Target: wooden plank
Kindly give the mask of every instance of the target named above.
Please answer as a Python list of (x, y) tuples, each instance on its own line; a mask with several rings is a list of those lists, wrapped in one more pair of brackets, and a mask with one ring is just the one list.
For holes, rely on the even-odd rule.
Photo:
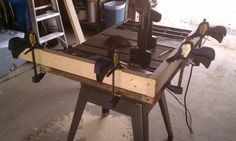
[[(98, 88), (110, 91), (112, 91), (112, 86), (107, 84), (101, 83), (97, 83), (96, 81), (89, 79), (76, 75), (71, 74), (58, 70), (43, 66), (42, 65), (41, 69), (46, 72), (53, 73), (51, 74), (59, 75), (72, 80), (87, 84), (87, 85), (91, 85)], [(153, 98), (148, 96), (143, 95), (138, 93), (134, 93), (134, 92), (119, 88), (116, 87), (115, 89), (115, 93), (120, 95), (124, 96), (141, 101), (146, 103), (153, 104), (156, 102), (156, 99)]]
[[(83, 58), (77, 57), (60, 52), (50, 50), (46, 49), (41, 50), (39, 49), (35, 49), (36, 63), (39, 64), (46, 66), (72, 74), (87, 78), (92, 80), (96, 80), (96, 76), (94, 72), (94, 61)], [(155, 89), (156, 85), (156, 81), (154, 79), (150, 79), (149, 77), (150, 75), (145, 74), (138, 72), (130, 70), (122, 69), (124, 70), (117, 70), (116, 73), (115, 83), (117, 87), (137, 93), (150, 97), (155, 97), (156, 92)], [(24, 60), (28, 61), (32, 61), (32, 58), (30, 53), (29, 53), (25, 55), (24, 52), (19, 56)], [(109, 77), (105, 77), (103, 83), (111, 85), (112, 84), (112, 80), (111, 76)]]
[[(150, 78), (154, 79), (155, 81), (156, 79), (156, 92), (159, 92), (167, 82), (169, 80), (170, 80), (179, 68), (181, 64), (182, 60), (180, 59), (175, 61), (174, 61), (170, 63), (166, 61), (163, 62), (154, 72), (151, 76)], [(168, 56), (171, 56), (177, 52), (178, 50), (178, 48), (177, 48)]]
[[(165, 61), (155, 70), (150, 78), (155, 79), (156, 81), (156, 92), (159, 92), (167, 82), (168, 80), (172, 79), (172, 78), (177, 72), (181, 67), (182, 63), (184, 63), (185, 62), (181, 59), (177, 60), (176, 60), (170, 63), (166, 61)], [(191, 42), (192, 42), (194, 47), (196, 45), (199, 39), (200, 38), (195, 38), (188, 41)], [(172, 56), (178, 52), (179, 48), (179, 47), (177, 48), (168, 56)], [(186, 38), (185, 40), (182, 42), (185, 42)]]
[(130, 1), (127, 1), (127, 6), (125, 7), (127, 7), (126, 11), (127, 11), (126, 15), (127, 13), (127, 19), (134, 21), (136, 20), (136, 12), (133, 8), (130, 3)]
[[(96, 76), (94, 72), (94, 65), (95, 63), (94, 58), (106, 55), (110, 47), (106, 43), (107, 38), (112, 35), (119, 35), (124, 36), (130, 40), (132, 45), (137, 45), (136, 37), (137, 33), (118, 29), (111, 28), (100, 34), (95, 36), (88, 40), (78, 47), (82, 55), (84, 52), (84, 56), (80, 57), (51, 50), (46, 49), (42, 50), (36, 49), (35, 51), (37, 64), (39, 64), (70, 74), (84, 78), (92, 80), (97, 83), (96, 80)], [(179, 66), (182, 61), (180, 60), (169, 63), (165, 61), (166, 57), (171, 55), (178, 51), (178, 47), (170, 54), (169, 52), (161, 57), (158, 55), (170, 48), (157, 46), (153, 54), (152, 58), (151, 65), (154, 65), (154, 68), (158, 68), (152, 73), (146, 73), (143, 71), (132, 70), (127, 67), (121, 70), (117, 70), (116, 74), (115, 83), (117, 88), (135, 93), (155, 100), (159, 97), (159, 93), (165, 84), (176, 72), (179, 68)], [(129, 48), (119, 50), (121, 53), (121, 58), (127, 60), (129, 59)], [(22, 52), (21, 58), (28, 61), (32, 61), (30, 53), (26, 55)], [(102, 84), (111, 85), (112, 81), (111, 77), (106, 77)], [(180, 42), (172, 39), (165, 38), (166, 42), (168, 43), (172, 42), (180, 44)]]
[(80, 24), (75, 10), (72, 0), (64, 0), (64, 2), (68, 15), (70, 19), (71, 24), (75, 35), (79, 44), (83, 43), (85, 40)]
[[(181, 67), (185, 61), (184, 62), (181, 58), (170, 63), (166, 61), (163, 62), (154, 72), (150, 78), (155, 79), (156, 81), (156, 92), (159, 92), (168, 81), (172, 79), (177, 72)], [(193, 45), (194, 46), (198, 43), (199, 39), (199, 38), (200, 37), (189, 40)], [(169, 56), (172, 56), (178, 52), (179, 48), (179, 47), (175, 49)], [(187, 40), (186, 39), (182, 41), (183, 43)], [(183, 67), (186, 65), (182, 66)]]

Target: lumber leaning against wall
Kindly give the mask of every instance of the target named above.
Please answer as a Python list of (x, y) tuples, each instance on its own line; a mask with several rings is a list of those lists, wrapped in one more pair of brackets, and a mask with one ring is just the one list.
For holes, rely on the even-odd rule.
[(64, 0), (64, 2), (68, 15), (70, 19), (71, 24), (75, 35), (79, 44), (83, 43), (85, 40), (80, 24), (75, 10), (72, 0)]

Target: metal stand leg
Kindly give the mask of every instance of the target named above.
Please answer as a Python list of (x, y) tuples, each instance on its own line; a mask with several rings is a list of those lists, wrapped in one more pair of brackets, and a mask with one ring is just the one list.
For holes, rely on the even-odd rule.
[(109, 115), (109, 109), (102, 107), (102, 116), (104, 117), (108, 115)]
[(159, 100), (159, 104), (161, 111), (164, 121), (168, 135), (168, 140), (171, 141), (173, 140), (173, 133), (170, 120), (168, 109), (166, 101), (165, 94), (166, 93), (162, 92), (162, 95), (160, 99)]
[(73, 141), (75, 135), (78, 128), (79, 123), (81, 119), (81, 117), (83, 113), (86, 103), (86, 101), (87, 100), (83, 99), (83, 95), (84, 93), (83, 88), (81, 88), (79, 96), (77, 102), (74, 113), (70, 129), (67, 141)]
[(133, 111), (132, 122), (134, 138), (135, 141), (148, 141), (149, 139), (149, 119), (148, 115), (153, 106), (146, 104), (137, 104), (136, 109), (135, 107), (135, 111)]
[(142, 109), (141, 105), (137, 105), (137, 107), (135, 107), (135, 111), (133, 111), (133, 115), (131, 119), (132, 119), (132, 123), (133, 131), (134, 141), (143, 141), (144, 137), (143, 132), (144, 134), (143, 129), (144, 131), (143, 126), (142, 113)]
[[(135, 141), (148, 141), (149, 139), (149, 117), (148, 115), (151, 110), (155, 104), (149, 104), (125, 97), (121, 97), (115, 108), (111, 110), (113, 110), (126, 115), (130, 116), (132, 120), (133, 132)], [(73, 141), (75, 135), (81, 118), (83, 112), (87, 101), (95, 104), (101, 106), (103, 111), (101, 112), (104, 114), (109, 113), (108, 109), (104, 108), (107, 104), (107, 103), (112, 97), (109, 91), (102, 90), (88, 85), (83, 84), (81, 85), (81, 89), (75, 110), (72, 122), (67, 141)], [(166, 101), (164, 95), (160, 98), (159, 102), (161, 110), (165, 123), (169, 137), (169, 139), (172, 139), (173, 137), (172, 131), (169, 119), (169, 116), (167, 108)]]
[(143, 107), (143, 112), (142, 116), (143, 118), (143, 122), (144, 136), (144, 141), (149, 141), (149, 114), (153, 106), (154, 105), (145, 104)]

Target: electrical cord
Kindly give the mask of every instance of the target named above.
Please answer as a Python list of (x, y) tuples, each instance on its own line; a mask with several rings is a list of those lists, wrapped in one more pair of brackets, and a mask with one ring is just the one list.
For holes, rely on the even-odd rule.
[[(174, 93), (173, 93), (168, 89), (166, 89), (169, 94), (182, 106), (185, 107), (183, 103), (176, 97)], [(191, 114), (188, 108), (186, 108), (188, 113), (190, 123), (192, 123), (192, 119)]]
[[(190, 118), (190, 121), (188, 121), (188, 111), (189, 111), (187, 107), (187, 96), (188, 90), (192, 75), (194, 65), (191, 63), (190, 63), (191, 65), (190, 72), (186, 88), (184, 96), (184, 100), (185, 116), (185, 120), (191, 134), (192, 134), (194, 133), (192, 129), (192, 118)], [(197, 41), (196, 47), (200, 48), (203, 42), (203, 38), (204, 39), (206, 38), (205, 37), (201, 37), (198, 42)], [(189, 114), (191, 116), (190, 111)], [(204, 42), (206, 41), (205, 39), (204, 41)]]
[(193, 65), (191, 65), (191, 67), (189, 77), (186, 88), (184, 98), (184, 103), (185, 113), (185, 117), (186, 123), (188, 127), (191, 134), (193, 134), (193, 131), (191, 126), (192, 122), (192, 119), (190, 123), (189, 122), (187, 116), (188, 118), (187, 109), (187, 96), (188, 90), (192, 75), (193, 69)]
[[(191, 65), (190, 73), (186, 88), (184, 96), (184, 103), (181, 102), (169, 89), (165, 89), (167, 90), (169, 94), (171, 94), (180, 105), (184, 107), (185, 111), (185, 120), (188, 128), (191, 134), (192, 134), (194, 133), (192, 129), (192, 118), (191, 113), (187, 107), (187, 95), (190, 82), (192, 75), (193, 69), (193, 65)], [(188, 121), (188, 117), (189, 115), (189, 119)]]

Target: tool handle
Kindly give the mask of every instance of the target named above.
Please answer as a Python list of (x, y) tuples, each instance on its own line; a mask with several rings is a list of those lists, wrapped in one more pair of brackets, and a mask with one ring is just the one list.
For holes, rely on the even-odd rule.
[(209, 27), (209, 28), (206, 33), (206, 35), (210, 36), (215, 39), (220, 43), (223, 41), (224, 36), (226, 36), (227, 32), (226, 28), (223, 26), (217, 26), (213, 27)]
[(118, 50), (115, 50), (113, 56), (113, 64), (115, 68), (116, 68), (119, 63), (119, 57)]

